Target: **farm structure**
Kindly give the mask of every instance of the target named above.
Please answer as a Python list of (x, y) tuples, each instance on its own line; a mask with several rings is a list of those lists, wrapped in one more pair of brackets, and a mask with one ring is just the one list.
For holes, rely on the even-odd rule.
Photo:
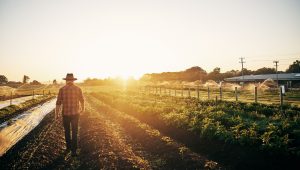
[(255, 82), (256, 83), (264, 82), (266, 80), (271, 79), (275, 81), (278, 79), (278, 83), (281, 85), (286, 85), (286, 87), (292, 87), (299, 88), (300, 86), (300, 73), (283, 73), (279, 74), (270, 74), (252, 75), (248, 75), (233, 77), (223, 79), (227, 82), (231, 82), (240, 83), (240, 82), (251, 83)]

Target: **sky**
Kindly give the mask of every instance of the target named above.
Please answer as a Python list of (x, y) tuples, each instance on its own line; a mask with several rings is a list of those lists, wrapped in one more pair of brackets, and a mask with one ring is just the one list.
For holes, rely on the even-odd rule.
[(193, 66), (199, 66), (209, 72), (216, 67), (220, 67), (222, 72), (234, 69), (241, 69), (239, 57), (245, 57), (245, 68), (254, 70), (263, 67), (274, 67), (273, 60), (279, 60), (279, 70), (284, 70), (294, 61), (300, 58), (300, 0), (294, 0), (204, 0), (111, 0), (107, 1), (95, 0), (84, 1), (68, 0), (0, 0), (0, 75), (4, 75), (11, 81), (21, 81), (24, 74), (29, 76), (33, 80), (44, 82), (55, 79), (60, 80), (68, 73), (72, 73), (80, 80), (90, 77), (104, 78), (110, 76), (120, 76), (124, 77), (133, 76), (137, 78), (146, 73), (173, 71), (181, 71)]

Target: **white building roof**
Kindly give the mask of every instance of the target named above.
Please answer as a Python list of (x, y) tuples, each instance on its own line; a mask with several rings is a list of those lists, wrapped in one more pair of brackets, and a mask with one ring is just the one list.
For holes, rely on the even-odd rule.
[[(244, 75), (244, 79), (243, 76), (239, 76), (230, 78), (225, 78), (225, 81), (233, 82), (240, 81), (259, 81), (263, 81), (267, 79), (270, 79), (277, 80), (277, 74), (264, 74), (260, 75)], [(282, 74), (278, 74), (278, 80), (289, 81), (291, 81), (300, 80), (300, 73), (280, 73)]]

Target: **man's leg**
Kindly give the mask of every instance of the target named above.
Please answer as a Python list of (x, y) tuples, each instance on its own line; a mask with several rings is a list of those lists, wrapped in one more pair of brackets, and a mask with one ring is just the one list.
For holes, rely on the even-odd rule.
[(78, 129), (78, 125), (79, 115), (73, 115), (71, 120), (72, 132), (72, 152), (76, 154), (77, 146), (77, 139)]
[(69, 116), (63, 116), (63, 124), (65, 132), (65, 137), (67, 150), (70, 150), (71, 148), (70, 133), (70, 125), (71, 121)]

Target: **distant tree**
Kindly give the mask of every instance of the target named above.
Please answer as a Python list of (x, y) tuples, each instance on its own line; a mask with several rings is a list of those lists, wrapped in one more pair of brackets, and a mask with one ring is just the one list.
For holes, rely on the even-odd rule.
[(34, 85), (41, 85), (41, 83), (36, 80), (34, 80), (29, 84)]
[(270, 68), (264, 67), (259, 69), (255, 71), (252, 72), (256, 75), (263, 74), (275, 74), (276, 72), (275, 68)]
[(200, 67), (199, 66), (196, 66), (192, 67), (188, 69), (185, 70), (185, 72), (198, 72), (206, 74), (206, 71)]
[(222, 79), (221, 69), (218, 67), (217, 67), (213, 69), (213, 71), (208, 74), (207, 79), (212, 80), (219, 81), (223, 80)]
[[(219, 67), (214, 68), (212, 72), (207, 73), (205, 70), (200, 67), (196, 66), (194, 66), (183, 71), (175, 72), (174, 72), (152, 73), (143, 75), (143, 77), (139, 80), (146, 81), (154, 81), (152, 82), (159, 81), (203, 81), (210, 80), (221, 81), (227, 78), (238, 76), (242, 76), (242, 71), (238, 70), (231, 70), (224, 73), (221, 73), (221, 68)], [(263, 67), (256, 70), (249, 70), (245, 68), (243, 69), (243, 73), (244, 75), (261, 74), (276, 74), (276, 69), (272, 68)], [(292, 72), (300, 72), (300, 65), (298, 60), (291, 65), (287, 71)], [(278, 71), (278, 73), (283, 73), (280, 71)]]
[(53, 82), (54, 85), (58, 84), (57, 83), (56, 79), (54, 79)]
[(300, 73), (300, 61), (298, 60), (297, 60), (293, 62), (293, 65), (292, 63), (286, 71), (288, 73)]
[(221, 71), (220, 67), (217, 67), (213, 69), (213, 72), (217, 74), (219, 74)]
[(18, 81), (20, 82), (13, 81), (9, 81), (8, 84), (22, 84), (22, 82)]
[(6, 76), (2, 75), (0, 75), (0, 84), (4, 84), (8, 83), (8, 80)]
[(202, 80), (206, 78), (207, 72), (203, 69), (201, 67), (195, 66), (193, 67), (192, 67), (188, 69), (187, 68), (184, 72), (178, 73), (181, 74), (181, 80), (186, 81), (193, 81)]
[(23, 77), (23, 82), (24, 84), (28, 83), (29, 78), (30, 80), (29, 76), (25, 75)]
[(207, 72), (203, 69), (201, 67), (195, 66), (196, 67), (192, 67), (183, 71), (175, 72), (167, 72), (159, 73), (145, 74), (141, 79), (141, 80), (146, 81), (193, 81), (202, 80), (206, 79)]
[[(255, 73), (251, 70), (249, 70), (245, 68), (243, 70), (243, 74), (246, 75), (250, 75)], [(240, 75), (242, 74), (241, 72)]]
[(228, 71), (224, 73), (222, 73), (222, 77), (224, 78), (228, 78), (238, 76), (240, 75), (240, 71), (238, 70), (230, 70), (232, 71)]
[(152, 79), (152, 78), (151, 74), (145, 74), (139, 79), (142, 81), (151, 81)]

